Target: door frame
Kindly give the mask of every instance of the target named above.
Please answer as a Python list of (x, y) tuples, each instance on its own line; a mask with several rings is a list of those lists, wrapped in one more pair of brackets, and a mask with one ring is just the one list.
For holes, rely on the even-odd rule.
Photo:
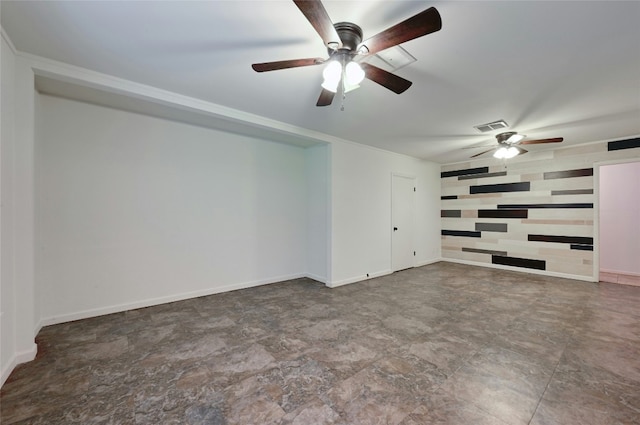
[[(390, 239), (390, 269), (392, 273), (396, 271), (394, 270), (393, 257), (394, 246), (393, 239), (393, 224), (394, 220), (393, 213), (394, 203), (393, 182), (396, 177), (409, 179), (413, 181), (414, 187), (417, 192), (417, 175), (397, 172), (391, 172), (390, 183), (390, 221), (389, 225)], [(413, 200), (411, 207), (412, 211), (412, 222), (411, 224), (412, 230), (415, 230), (416, 222), (416, 216), (415, 212), (416, 208), (415, 194)], [(414, 255), (411, 268), (416, 267), (416, 258)], [(412, 247), (415, 252), (415, 240), (412, 240)]]

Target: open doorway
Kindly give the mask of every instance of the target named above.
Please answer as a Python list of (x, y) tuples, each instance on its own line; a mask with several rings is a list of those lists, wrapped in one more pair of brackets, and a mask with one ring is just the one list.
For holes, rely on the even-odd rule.
[(640, 286), (640, 161), (600, 164), (598, 175), (598, 233), (599, 238), (598, 260), (594, 263), (599, 266), (595, 271), (599, 276), (599, 281)]

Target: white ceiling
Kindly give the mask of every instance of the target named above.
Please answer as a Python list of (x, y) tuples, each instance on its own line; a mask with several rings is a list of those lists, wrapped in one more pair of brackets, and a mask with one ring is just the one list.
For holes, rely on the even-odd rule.
[(366, 79), (361, 88), (346, 95), (343, 112), (338, 95), (330, 107), (315, 107), (320, 90), (322, 68), (318, 66), (259, 73), (252, 71), (251, 63), (328, 55), (318, 34), (291, 1), (89, 1), (1, 1), (1, 23), (17, 50), (127, 79), (344, 139), (442, 163), (462, 161), (479, 151), (461, 148), (491, 142), (497, 132), (479, 134), (472, 126), (504, 118), (512, 129), (531, 138), (565, 137), (563, 144), (531, 146), (531, 151), (640, 135), (640, 1), (324, 1), (324, 5), (333, 22), (350, 21), (362, 26), (365, 39), (433, 5), (442, 15), (443, 30), (401, 45), (418, 60), (395, 73), (413, 82), (413, 86), (400, 96)]

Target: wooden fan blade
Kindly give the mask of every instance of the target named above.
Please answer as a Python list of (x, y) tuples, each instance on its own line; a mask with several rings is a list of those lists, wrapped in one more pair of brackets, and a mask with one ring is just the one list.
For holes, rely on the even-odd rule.
[(361, 43), (361, 46), (365, 46), (368, 50), (368, 54), (373, 54), (388, 48), (405, 42), (437, 31), (442, 28), (442, 24), (440, 14), (434, 7), (430, 7), (422, 12), (373, 36)]
[(341, 40), (329, 16), (320, 0), (295, 0), (293, 1), (311, 24), (322, 39), (325, 45), (334, 49), (340, 48), (342, 44)]
[(474, 158), (482, 155), (488, 152), (495, 150), (495, 148), (494, 148), (487, 150), (474, 155), (469, 158)]
[(336, 92), (332, 92), (323, 88), (316, 105), (317, 106), (321, 107), (322, 106), (326, 106), (331, 105), (332, 102)]
[(257, 72), (263, 72), (291, 68), (309, 66), (321, 64), (325, 61), (323, 58), (306, 58), (304, 59), (300, 59), (279, 61), (263, 63), (251, 64), (252, 68)]
[(398, 94), (402, 93), (408, 89), (412, 84), (412, 82), (382, 69), (366, 63), (360, 63), (360, 65), (364, 71), (367, 78), (373, 81)]
[(464, 149), (475, 149), (485, 147), (494, 146), (496, 145), (495, 142), (494, 143), (485, 145), (468, 146), (461, 148)]
[(521, 142), (517, 144), (521, 145), (535, 144), (552, 143), (558, 143), (563, 141), (563, 140), (562, 136), (558, 138), (551, 138), (545, 139), (529, 140), (521, 141)]

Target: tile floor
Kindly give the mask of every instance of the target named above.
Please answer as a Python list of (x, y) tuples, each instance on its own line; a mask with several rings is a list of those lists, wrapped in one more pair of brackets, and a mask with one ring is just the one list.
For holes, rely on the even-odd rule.
[(640, 288), (606, 283), (595, 284), (449, 263), (439, 263), (331, 290), (307, 278), (42, 328), (37, 338), (39, 349), (37, 360), (18, 367), (1, 389), (1, 424), (10, 424), (401, 424), (454, 424), (607, 425), (640, 423)]

